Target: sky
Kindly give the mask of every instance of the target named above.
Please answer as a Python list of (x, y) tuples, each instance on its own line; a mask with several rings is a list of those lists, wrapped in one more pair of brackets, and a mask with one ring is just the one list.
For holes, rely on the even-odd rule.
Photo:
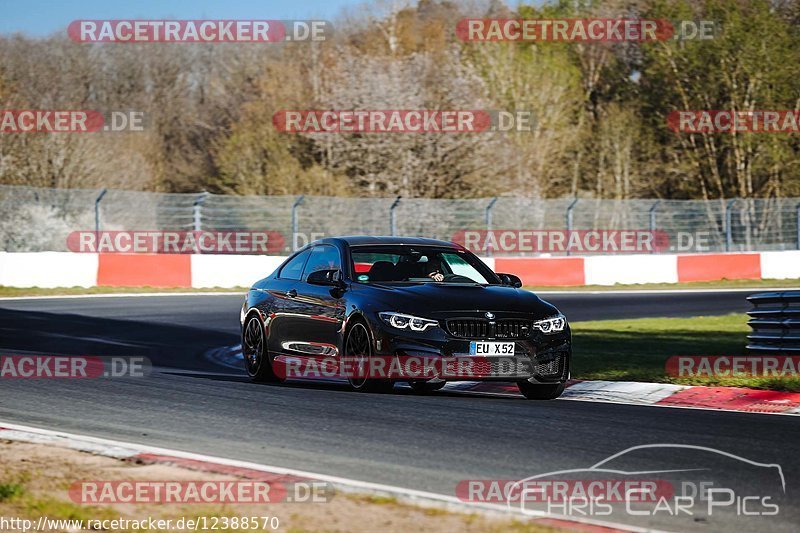
[(71, 21), (79, 19), (234, 19), (320, 19), (333, 20), (343, 7), (357, 7), (365, 0), (69, 0), (0, 0), (0, 34), (22, 33), (31, 36), (45, 36), (65, 29)]

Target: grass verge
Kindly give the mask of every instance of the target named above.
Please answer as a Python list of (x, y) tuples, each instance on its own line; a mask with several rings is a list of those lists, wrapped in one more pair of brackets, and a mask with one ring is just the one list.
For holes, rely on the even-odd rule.
[(575, 379), (664, 382), (680, 384), (719, 386), (739, 386), (775, 390), (800, 391), (800, 378), (765, 378), (751, 377), (711, 379), (707, 378), (674, 378), (666, 374), (665, 365), (669, 356), (697, 356), (746, 355), (746, 336), (749, 331), (746, 315), (734, 314), (721, 316), (681, 318), (654, 318), (577, 322), (571, 324), (573, 332), (573, 357), (572, 374)]
[(209, 292), (244, 294), (248, 289), (243, 287), (227, 288), (174, 288), (152, 287), (147, 286), (141, 287), (110, 287), (104, 286), (87, 288), (79, 287), (45, 288), (31, 287), (33, 288), (23, 288), (0, 286), (0, 297), (37, 296), (51, 296), (74, 295), (97, 294), (124, 294), (147, 293), (190, 293)]
[(547, 291), (600, 291), (633, 290), (676, 290), (721, 289), (763, 289), (767, 288), (800, 289), (800, 279), (782, 279), (780, 280), (724, 280), (704, 282), (695, 282), (674, 284), (666, 283), (635, 284), (597, 285), (573, 286), (526, 286), (525, 288), (534, 292)]
[[(776, 288), (800, 288), (800, 278), (790, 280), (729, 280), (675, 284), (662, 283), (658, 284), (642, 284), (603, 286), (599, 285), (573, 286), (526, 286), (525, 288), (534, 292), (549, 291), (564, 291), (568, 292), (626, 290), (672, 290), (753, 288), (753, 289)], [(88, 288), (78, 287), (43, 288), (34, 287), (23, 288), (0, 286), (0, 297), (31, 296), (50, 296), (91, 294), (166, 293), (201, 292), (244, 293), (247, 287), (222, 288), (218, 287), (210, 288), (197, 288), (129, 287), (109, 287), (105, 286)]]
[[(427, 508), (397, 501), (393, 498), (346, 493), (338, 494), (325, 503), (299, 502), (202, 504), (196, 503), (123, 503), (85, 504), (74, 501), (69, 497), (69, 488), (79, 481), (199, 481), (232, 481), (238, 479), (232, 476), (191, 470), (165, 465), (142, 465), (49, 445), (6, 441), (0, 440), (0, 489), (6, 496), (0, 499), (0, 516), (32, 520), (35, 525), (41, 516), (53, 521), (63, 520), (82, 521), (82, 524), (44, 526), (47, 531), (89, 531), (90, 521), (111, 520), (172, 520), (174, 527), (181, 518), (194, 519), (207, 518), (206, 528), (221, 532), (273, 531), (272, 527), (262, 527), (264, 517), (275, 517), (279, 522), (278, 530), (296, 533), (327, 531), (405, 533), (409, 531), (438, 531), (458, 533), (548, 533), (557, 530), (547, 524), (518, 520), (508, 517), (452, 512), (439, 508)], [(253, 517), (248, 526), (226, 528), (222, 518), (238, 519), (242, 517)], [(147, 528), (128, 524), (128, 528), (109, 525), (104, 530), (137, 533)], [(176, 526), (172, 531), (186, 531)]]

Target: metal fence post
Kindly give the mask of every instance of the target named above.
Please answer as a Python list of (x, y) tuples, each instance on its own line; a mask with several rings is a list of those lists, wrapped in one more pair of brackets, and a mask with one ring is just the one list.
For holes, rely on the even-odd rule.
[(798, 203), (796, 207), (796, 214), (797, 234), (797, 249), (800, 250), (800, 203)]
[[(485, 222), (487, 233), (487, 237), (485, 242), (491, 242), (488, 237), (488, 233), (492, 230), (492, 210), (494, 206), (498, 199), (497, 197), (493, 197), (485, 208)], [(485, 251), (487, 257), (491, 257), (493, 252), (491, 245)]]
[(195, 200), (193, 204), (193, 225), (194, 231), (198, 231), (198, 232), (202, 230), (202, 207), (209, 193), (203, 191)]
[(97, 239), (99, 235), (100, 227), (100, 222), (99, 205), (103, 198), (107, 194), (107, 189), (104, 188), (99, 194), (96, 198), (94, 206), (95, 214), (95, 239)]
[(390, 208), (390, 232), (391, 236), (396, 236), (396, 224), (395, 209), (399, 204), (402, 197), (398, 196), (393, 203)]
[[(573, 210), (578, 201), (578, 198), (575, 198), (566, 209), (566, 223), (568, 235), (572, 233), (573, 227)], [(569, 257), (570, 253), (569, 247), (567, 247), (566, 255)]]
[[(655, 240), (656, 222), (656, 210), (662, 200), (657, 200), (651, 207), (648, 212), (649, 216), (649, 224), (650, 232)], [(655, 253), (655, 247), (652, 247), (650, 254)]]
[(293, 204), (291, 212), (292, 238), (292, 249), (294, 252), (297, 248), (298, 222), (297, 212), (298, 208), (302, 203), (304, 199), (304, 195), (299, 195)]
[(736, 203), (738, 199), (732, 199), (727, 202), (725, 212), (725, 222), (726, 242), (725, 249), (728, 253), (731, 249), (733, 244), (732, 233), (732, 206)]

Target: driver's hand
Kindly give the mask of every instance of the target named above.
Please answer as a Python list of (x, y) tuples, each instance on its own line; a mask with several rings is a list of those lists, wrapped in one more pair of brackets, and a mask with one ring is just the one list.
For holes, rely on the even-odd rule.
[(440, 282), (444, 280), (444, 275), (437, 271), (429, 274), (427, 275), (435, 281)]

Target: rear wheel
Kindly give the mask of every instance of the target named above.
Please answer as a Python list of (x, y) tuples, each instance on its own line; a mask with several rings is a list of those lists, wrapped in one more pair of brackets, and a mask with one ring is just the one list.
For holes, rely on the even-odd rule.
[(439, 390), (447, 383), (443, 381), (434, 383), (423, 381), (413, 380), (409, 381), (409, 385), (414, 392), (422, 394), (433, 392)]
[(521, 381), (517, 383), (519, 390), (527, 400), (550, 400), (558, 398), (562, 394), (565, 389), (565, 383), (553, 384), (534, 384), (527, 381)]
[(390, 380), (368, 378), (370, 356), (372, 355), (370, 336), (366, 326), (363, 322), (358, 321), (351, 326), (346, 335), (344, 357), (352, 361), (353, 375), (349, 375), (347, 379), (353, 390), (361, 392), (387, 392), (393, 390), (393, 384)]
[(271, 363), (267, 354), (265, 337), (263, 325), (257, 316), (251, 315), (248, 319), (243, 330), (242, 339), (242, 350), (244, 358), (246, 370), (251, 379), (256, 382), (279, 382), (284, 381), (275, 375)]

